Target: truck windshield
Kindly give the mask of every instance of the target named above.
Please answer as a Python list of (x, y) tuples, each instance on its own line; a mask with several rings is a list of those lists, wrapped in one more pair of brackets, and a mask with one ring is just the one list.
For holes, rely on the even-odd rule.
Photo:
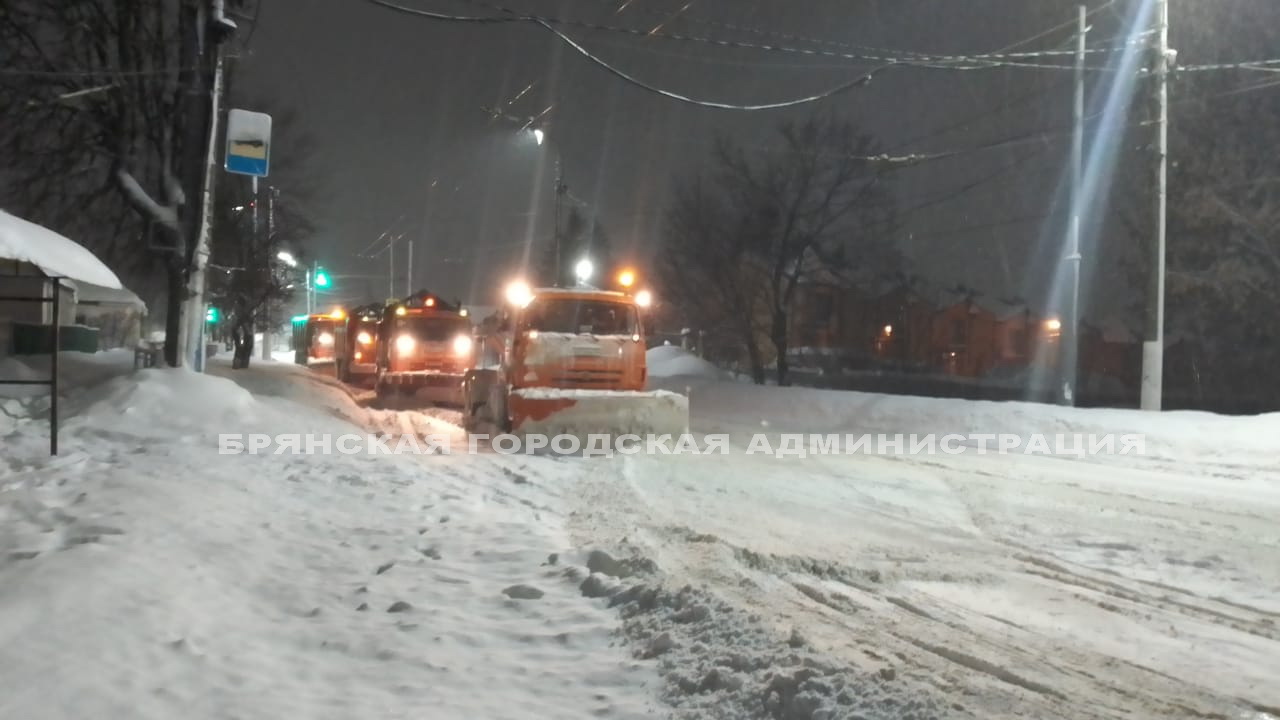
[(407, 316), (395, 318), (394, 326), (397, 334), (407, 333), (422, 341), (431, 342), (448, 341), (460, 334), (470, 334), (469, 322), (464, 318), (444, 316)]
[(567, 299), (544, 299), (535, 300), (525, 311), (523, 329), (542, 332), (605, 335), (633, 335), (639, 331), (637, 312), (631, 304), (610, 301)]

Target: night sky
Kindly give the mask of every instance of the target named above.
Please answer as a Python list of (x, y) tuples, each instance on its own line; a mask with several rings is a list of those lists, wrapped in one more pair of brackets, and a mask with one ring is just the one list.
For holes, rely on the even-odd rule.
[[(296, 127), (278, 127), (273, 156), (319, 184), (311, 204), (319, 231), (309, 250), (317, 260), (342, 277), (340, 300), (381, 299), (388, 291), (388, 255), (369, 260), (357, 256), (387, 230), (414, 240), (414, 285), (484, 304), (519, 265), (529, 240), (546, 242), (552, 233), (554, 147), (559, 149), (571, 194), (591, 207), (616, 245), (642, 258), (657, 245), (662, 213), (676, 180), (705, 167), (717, 131), (763, 150), (780, 121), (822, 111), (854, 118), (895, 154), (968, 148), (1049, 129), (1050, 139), (945, 159), (894, 173), (895, 192), (906, 213), (899, 241), (923, 274), (942, 284), (967, 283), (995, 296), (1033, 293), (1047, 283), (1043, 263), (1033, 262), (1043, 238), (1061, 239), (1063, 219), (1045, 221), (1066, 172), (1071, 111), (1071, 72), (1019, 68), (969, 71), (897, 68), (876, 76), (871, 85), (793, 111), (744, 112), (699, 108), (649, 93), (605, 72), (538, 26), (444, 23), (396, 13), (359, 0), (267, 0), (238, 67), (232, 100), (263, 97), (300, 115)], [(1030, 12), (1024, 0), (989, 0), (981, 6), (953, 0), (804, 0), (696, 0), (671, 20), (687, 0), (634, 0), (618, 13), (622, 0), (510, 0), (517, 10), (647, 30), (662, 23), (666, 32), (797, 46), (806, 43), (780, 35), (918, 52), (970, 54), (998, 51), (1074, 18), (1074, 4), (1060, 1), (1061, 13)], [(745, 104), (790, 99), (836, 86), (871, 67), (848, 60), (714, 46), (569, 27), (564, 30), (598, 56), (654, 85), (696, 97)], [(482, 108), (501, 105), (533, 82), (535, 87), (507, 110), (528, 117), (554, 104), (542, 148), (509, 121), (492, 119)], [(494, 14), (470, 3), (446, 0), (402, 0), (416, 7), (458, 15)], [(1069, 49), (1073, 29), (1068, 26), (1016, 50)], [(290, 130), (310, 138), (308, 157), (289, 158)], [(404, 294), (405, 244), (398, 243), (396, 294)], [(1118, 16), (1112, 8), (1094, 15), (1096, 25), (1115, 27)]]

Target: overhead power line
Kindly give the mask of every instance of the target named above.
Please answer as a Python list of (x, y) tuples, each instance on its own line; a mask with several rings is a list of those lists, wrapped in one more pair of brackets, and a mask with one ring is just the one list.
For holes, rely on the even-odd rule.
[(778, 102), (751, 104), (738, 104), (700, 99), (663, 89), (640, 79), (616, 67), (596, 56), (545, 18), (536, 16), (484, 17), (447, 15), (400, 5), (384, 0), (366, 0), (373, 4), (397, 11), (440, 21), (491, 24), (526, 22), (539, 26), (553, 34), (581, 55), (612, 74), (646, 91), (686, 103), (704, 107), (745, 111), (756, 111), (780, 109), (807, 104), (826, 99), (869, 83), (874, 76), (895, 66), (888, 64), (870, 70), (853, 79), (821, 92), (798, 98)]
[[(710, 20), (685, 14), (680, 16), (679, 21), (689, 24), (720, 29), (795, 43), (796, 42), (828, 47), (857, 50), (880, 55), (922, 58), (934, 57), (931, 53), (875, 47), (844, 41), (822, 38), (816, 38), (799, 34), (768, 30), (733, 23)], [(1041, 32), (1033, 36), (1006, 46), (994, 53), (1004, 53), (1032, 42), (1065, 28), (1074, 26), (1077, 21), (1073, 20)], [(644, 7), (639, 7), (634, 11), (656, 17), (667, 17), (667, 13)], [(1059, 52), (1030, 53), (1025, 56), (1056, 55), (1074, 55), (1073, 49)], [(1113, 5), (1115, 0), (1108, 1), (1089, 12), (1090, 16)], [(985, 55), (972, 55), (967, 57), (994, 57), (990, 54)], [(630, 1), (615, 13), (620, 14), (630, 3)], [(609, 2), (612, 0), (600, 0), (600, 2)]]
[(1176, 72), (1196, 72), (1230, 70), (1245, 70), (1280, 71), (1280, 58), (1275, 58), (1263, 60), (1212, 64), (1181, 66), (1176, 68)]
[[(548, 16), (520, 13), (505, 7), (477, 0), (459, 0), (501, 14), (496, 16), (466, 16), (446, 14), (402, 5), (386, 0), (366, 0), (389, 9), (435, 20), (478, 23), (531, 23), (555, 32), (555, 27), (561, 26), (624, 34), (638, 37), (697, 43), (723, 47), (828, 58), (926, 68), (957, 70), (980, 70), (1005, 67), (1074, 71), (1074, 65), (1043, 62), (1028, 62), (1035, 59), (1060, 57), (1065, 53), (1058, 51), (998, 54), (948, 55), (913, 53), (905, 56), (901, 54), (867, 54), (782, 46), (664, 32), (655, 32), (632, 28)], [(1109, 72), (1106, 67), (1087, 67), (1092, 72)]]

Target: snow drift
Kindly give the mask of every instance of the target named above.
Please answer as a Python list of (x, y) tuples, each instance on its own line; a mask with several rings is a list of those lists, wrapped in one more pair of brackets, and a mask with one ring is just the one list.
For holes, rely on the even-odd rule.
[(650, 378), (661, 379), (681, 377), (711, 379), (727, 379), (728, 375), (710, 363), (677, 346), (664, 345), (649, 349), (646, 354), (646, 361)]

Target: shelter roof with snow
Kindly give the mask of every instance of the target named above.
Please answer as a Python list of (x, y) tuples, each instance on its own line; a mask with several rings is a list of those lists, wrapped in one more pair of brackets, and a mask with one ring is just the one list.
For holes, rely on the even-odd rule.
[(127, 307), (143, 312), (147, 312), (147, 305), (136, 294), (127, 288), (111, 288), (80, 281), (76, 285), (76, 300), (78, 305), (113, 306), (119, 308)]
[(116, 275), (90, 251), (77, 243), (49, 229), (0, 210), (0, 260), (11, 260), (28, 263), (36, 267), (47, 276), (65, 278), (116, 290), (122, 289), (122, 284)]

